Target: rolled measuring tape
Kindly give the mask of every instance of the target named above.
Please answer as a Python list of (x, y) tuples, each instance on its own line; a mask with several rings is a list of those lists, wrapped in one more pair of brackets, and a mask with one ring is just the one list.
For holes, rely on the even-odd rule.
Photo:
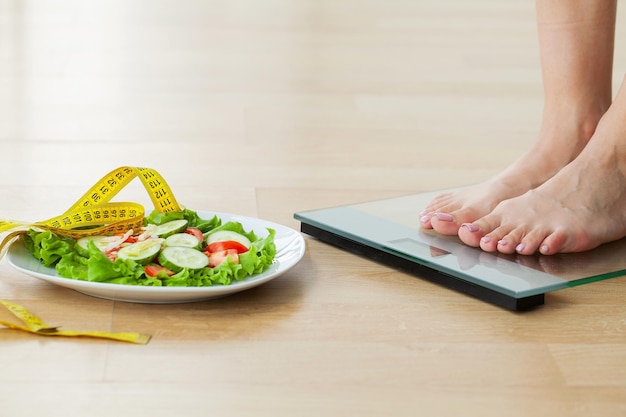
[(107, 174), (93, 186), (63, 214), (44, 221), (32, 223), (0, 219), (0, 233), (14, 231), (4, 238), (0, 244), (0, 260), (11, 241), (32, 227), (51, 231), (58, 235), (77, 239), (84, 236), (123, 233), (131, 229), (137, 230), (142, 227), (145, 214), (143, 206), (137, 203), (127, 202), (111, 202), (112, 198), (120, 192), (129, 182), (138, 177), (148, 193), (156, 211), (161, 213), (181, 211), (182, 210), (167, 183), (156, 170), (149, 168), (131, 167), (125, 166), (116, 169)]

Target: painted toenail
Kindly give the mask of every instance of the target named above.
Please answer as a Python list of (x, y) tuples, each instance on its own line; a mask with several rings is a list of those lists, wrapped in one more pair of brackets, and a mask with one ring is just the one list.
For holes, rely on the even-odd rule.
[(509, 245), (507, 244), (510, 243), (506, 240), (499, 240), (497, 244), (503, 246)]
[(479, 231), (479, 227), (477, 225), (470, 223), (463, 223), (462, 226), (466, 228), (471, 232), (475, 232)]
[(484, 243), (488, 243), (492, 241), (491, 237), (487, 236), (485, 236), (481, 238), (481, 241)]
[(426, 223), (430, 220), (430, 216), (426, 215), (423, 215), (420, 219), (420, 220), (422, 223)]
[(452, 215), (445, 213), (435, 213), (435, 217), (436, 216), (438, 220), (443, 221), (450, 222), (454, 221), (454, 219)]
[(525, 247), (526, 246), (522, 243), (520, 243), (520, 244), (516, 246), (516, 251), (519, 252), (523, 251)]

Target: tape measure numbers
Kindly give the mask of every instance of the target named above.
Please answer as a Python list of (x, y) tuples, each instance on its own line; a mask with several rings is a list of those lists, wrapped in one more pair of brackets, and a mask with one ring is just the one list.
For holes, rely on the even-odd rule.
[(167, 183), (158, 172), (150, 168), (129, 167), (125, 166), (113, 170), (101, 179), (63, 214), (41, 222), (30, 223), (0, 219), (0, 233), (21, 227), (29, 227), (33, 226), (52, 231), (59, 235), (75, 238), (92, 235), (123, 232), (143, 226), (143, 220), (145, 213), (142, 205), (135, 203), (110, 203), (111, 199), (123, 189), (134, 178), (139, 177), (149, 195), (155, 210), (161, 213), (181, 211), (180, 207)]

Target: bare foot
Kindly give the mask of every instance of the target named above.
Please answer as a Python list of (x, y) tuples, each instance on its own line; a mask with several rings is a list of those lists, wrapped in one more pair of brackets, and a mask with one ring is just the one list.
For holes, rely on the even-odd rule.
[(549, 2), (539, 1), (537, 5), (538, 30), (544, 94), (544, 113), (537, 141), (530, 151), (492, 180), (459, 192), (438, 197), (420, 213), (422, 227), (448, 235), (456, 235), (461, 224), (473, 221), (491, 212), (501, 201), (521, 195), (541, 185), (577, 157), (593, 134), (601, 117), (611, 104), (616, 2), (577, 2), (574, 6), (568, 2)]
[(558, 119), (566, 122), (552, 122), (544, 123), (538, 140), (530, 150), (500, 174), (485, 182), (453, 193), (443, 194), (435, 198), (420, 214), (421, 227), (434, 230), (445, 235), (456, 235), (462, 223), (470, 223), (490, 213), (500, 202), (520, 195), (541, 185), (576, 157), (584, 147), (593, 133), (602, 114), (598, 113), (584, 119), (570, 116)]
[(578, 157), (542, 185), (520, 196), (500, 202), (492, 212), (460, 228), (459, 237), (467, 244), (491, 252), (532, 254), (538, 251), (543, 254), (549, 254), (585, 251), (626, 236), (626, 128), (626, 87), (622, 87), (613, 105), (599, 123), (595, 134)]

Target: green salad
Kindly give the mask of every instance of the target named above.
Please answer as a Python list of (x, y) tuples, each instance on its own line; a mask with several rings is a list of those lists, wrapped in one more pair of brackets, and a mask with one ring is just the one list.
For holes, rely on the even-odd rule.
[(29, 252), (44, 265), (55, 268), (59, 276), (72, 279), (108, 283), (151, 286), (201, 286), (226, 285), (263, 272), (272, 265), (276, 252), (274, 241), (275, 231), (269, 227), (267, 237), (258, 238), (253, 231), (246, 231), (240, 222), (229, 221), (224, 223), (216, 216), (210, 219), (202, 219), (192, 210), (185, 209), (181, 212), (161, 213), (154, 211), (144, 219), (144, 228), (136, 231), (130, 230), (124, 234), (105, 236), (91, 236), (75, 239), (60, 236), (46, 230), (30, 229), (24, 236), (24, 242)]

